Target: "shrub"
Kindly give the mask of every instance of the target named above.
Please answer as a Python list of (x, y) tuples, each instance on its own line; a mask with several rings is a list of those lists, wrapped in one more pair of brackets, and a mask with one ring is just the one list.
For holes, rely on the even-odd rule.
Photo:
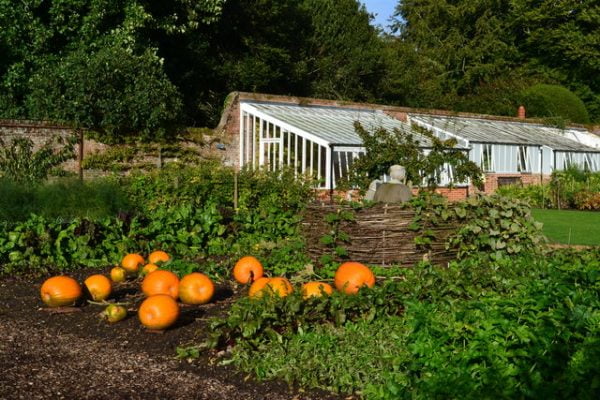
[(587, 110), (583, 101), (572, 92), (566, 88), (558, 85), (538, 84), (527, 89), (521, 93), (522, 102), (526, 106), (529, 117), (554, 117), (563, 118), (569, 121), (577, 123), (589, 123), (590, 119)]

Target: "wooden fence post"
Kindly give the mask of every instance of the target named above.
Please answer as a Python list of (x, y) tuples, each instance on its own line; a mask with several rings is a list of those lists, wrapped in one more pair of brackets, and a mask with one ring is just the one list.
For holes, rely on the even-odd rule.
[(78, 168), (79, 178), (82, 182), (84, 178), (83, 169), (84, 145), (84, 138), (83, 129), (77, 129), (77, 133), (79, 138), (78, 141)]

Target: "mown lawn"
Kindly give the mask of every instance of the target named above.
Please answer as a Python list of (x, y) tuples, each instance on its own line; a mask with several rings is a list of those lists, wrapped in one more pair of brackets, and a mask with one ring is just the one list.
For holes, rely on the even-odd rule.
[(565, 244), (586, 245), (600, 245), (600, 212), (573, 211), (571, 210), (555, 210), (535, 209), (531, 211), (536, 220), (543, 223), (543, 232), (552, 242)]

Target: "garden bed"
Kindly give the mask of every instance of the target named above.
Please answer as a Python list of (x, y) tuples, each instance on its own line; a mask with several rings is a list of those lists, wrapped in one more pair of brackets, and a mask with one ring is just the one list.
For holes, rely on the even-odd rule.
[[(229, 286), (219, 286), (214, 301), (207, 305), (184, 307), (176, 325), (163, 333), (150, 333), (141, 326), (135, 313), (139, 300), (135, 296), (135, 283), (130, 283), (117, 287), (113, 298), (132, 301), (128, 319), (112, 325), (97, 317), (103, 307), (85, 304), (70, 313), (53, 313), (44, 308), (38, 292), (43, 279), (2, 279), (0, 283), (0, 328), (3, 338), (0, 342), (0, 368), (3, 372), (0, 387), (0, 399), (25, 398), (92, 398), (96, 399), (129, 398), (264, 399), (334, 399), (338, 397), (322, 392), (298, 392), (279, 382), (258, 383), (230, 367), (218, 366), (214, 363), (215, 354), (206, 353), (192, 362), (175, 359), (177, 346), (199, 342), (207, 332), (206, 318), (224, 313), (237, 295)], [(90, 274), (90, 270), (81, 270), (71, 274), (79, 280)]]

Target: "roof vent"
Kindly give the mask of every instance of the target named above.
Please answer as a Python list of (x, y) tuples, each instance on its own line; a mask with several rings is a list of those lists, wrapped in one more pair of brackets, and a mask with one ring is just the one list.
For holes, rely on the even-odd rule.
[(519, 119), (524, 120), (526, 119), (526, 110), (524, 106), (522, 104), (518, 109), (518, 113), (517, 115)]

